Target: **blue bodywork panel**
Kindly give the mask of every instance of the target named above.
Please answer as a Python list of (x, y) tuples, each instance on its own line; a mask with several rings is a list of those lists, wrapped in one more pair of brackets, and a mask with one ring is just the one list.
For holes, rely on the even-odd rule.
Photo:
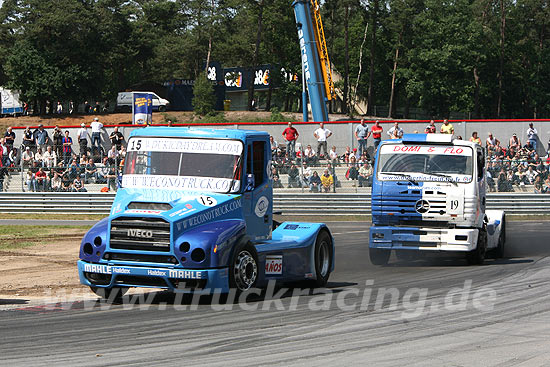
[[(215, 290), (225, 292), (229, 290), (229, 266), (236, 244), (247, 241), (254, 245), (258, 256), (259, 271), (257, 284), (261, 286), (271, 279), (285, 282), (316, 278), (314, 256), (316, 238), (321, 230), (329, 231), (324, 224), (286, 222), (273, 230), (272, 210), (273, 199), (271, 178), (267, 169), (271, 164), (271, 152), (269, 146), (269, 134), (262, 132), (238, 130), (193, 129), (169, 127), (149, 127), (132, 131), (130, 138), (149, 137), (174, 138), (221, 139), (239, 140), (243, 142), (243, 171), (238, 175), (242, 181), (237, 191), (229, 193), (168, 189), (123, 187), (118, 190), (109, 216), (92, 227), (82, 240), (78, 267), (81, 283), (93, 287), (152, 287), (169, 289), (175, 291), (185, 282), (187, 292), (211, 292)], [(246, 176), (254, 176), (255, 180), (246, 182)]]

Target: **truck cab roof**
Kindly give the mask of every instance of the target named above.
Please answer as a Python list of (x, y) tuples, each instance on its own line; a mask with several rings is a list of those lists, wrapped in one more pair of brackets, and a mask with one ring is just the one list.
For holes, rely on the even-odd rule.
[(214, 129), (202, 128), (180, 127), (147, 127), (140, 129), (136, 129), (131, 132), (130, 137), (137, 136), (145, 136), (160, 137), (158, 136), (171, 137), (199, 138), (236, 139), (241, 141), (245, 141), (250, 138), (269, 138), (269, 134), (265, 132), (251, 130), (229, 129)]

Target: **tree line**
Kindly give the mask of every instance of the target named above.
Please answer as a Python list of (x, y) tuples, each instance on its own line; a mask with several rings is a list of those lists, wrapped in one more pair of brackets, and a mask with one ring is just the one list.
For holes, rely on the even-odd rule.
[[(288, 110), (299, 108), (301, 84), (274, 70), (284, 69), (288, 73), (300, 74), (300, 54), (291, 0), (5, 0), (0, 11), (0, 85), (20, 90), (23, 99), (45, 105), (45, 100), (104, 100), (114, 98), (118, 92), (144, 81), (158, 83), (175, 78), (193, 79), (202, 74), (208, 60), (220, 61), (224, 66), (242, 66), (252, 72), (257, 65), (272, 64), (271, 83), (280, 87), (269, 91), (263, 105)], [(384, 106), (387, 117), (408, 117), (412, 109), (421, 109), (431, 116), (442, 118), (458, 111), (466, 113), (473, 118), (545, 118), (550, 114), (550, 54), (548, 46), (550, 35), (550, 9), (546, 0), (324, 0), (320, 5), (331, 63), (342, 77), (336, 86), (341, 92), (341, 98), (331, 109), (349, 113), (354, 100), (364, 100), (369, 116), (377, 112), (374, 106)], [(249, 88), (249, 108), (255, 93), (252, 84)]]

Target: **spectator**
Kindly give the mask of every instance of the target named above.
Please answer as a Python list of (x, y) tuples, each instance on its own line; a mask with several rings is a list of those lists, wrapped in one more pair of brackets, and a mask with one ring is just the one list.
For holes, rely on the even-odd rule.
[(96, 148), (98, 153), (95, 153), (95, 154), (100, 155), (101, 153), (101, 133), (103, 128), (103, 124), (98, 121), (100, 120), (96, 117), (91, 124), (92, 138), (91, 146), (92, 154), (94, 155), (94, 150), (95, 152)]
[(534, 154), (535, 152), (534, 146), (532, 144), (531, 140), (528, 140), (524, 147), (523, 146), (524, 154), (529, 156)]
[(53, 149), (57, 157), (59, 158), (63, 157), (63, 134), (60, 128), (56, 125), (54, 129), (53, 138)]
[(536, 176), (536, 178), (534, 184), (534, 192), (540, 194), (546, 193), (546, 188), (545, 190), (544, 184), (540, 176)]
[[(318, 144), (317, 145), (317, 151), (318, 159), (321, 159), (321, 157), (327, 159), (328, 153), (327, 144), (327, 140), (332, 134), (332, 132), (328, 129), (324, 127), (324, 123), (322, 122), (321, 122), (318, 129), (314, 131), (314, 136), (317, 140)], [(323, 150), (323, 155), (321, 155), (321, 147)]]
[(93, 177), (96, 183), (99, 181), (98, 170), (98, 169), (93, 160), (94, 159), (89, 159), (87, 164), (85, 168), (85, 183), (88, 183), (90, 178)]
[(48, 189), (48, 184), (47, 175), (43, 168), (44, 167), (40, 167), (38, 171), (35, 175), (36, 181), (36, 186), (39, 192), (40, 191), (47, 191)]
[(537, 148), (538, 132), (536, 128), (534, 128), (533, 123), (529, 123), (529, 127), (527, 130), (527, 135), (528, 141), (535, 151), (536, 151)]
[(390, 139), (401, 139), (403, 136), (404, 132), (402, 128), (398, 126), (400, 125), (399, 124), (396, 120), (396, 122), (394, 122), (394, 126), (387, 131), (387, 133), (390, 137)]
[(536, 172), (533, 168), (533, 166), (529, 166), (525, 174), (528, 184), (534, 184), (535, 182), (535, 180), (538, 175), (537, 170)]
[(86, 188), (84, 187), (84, 183), (81, 179), (80, 175), (78, 175), (74, 180), (72, 186), (72, 191), (77, 192), (87, 192)]
[(29, 146), (26, 146), (25, 149), (24, 153), (23, 153), (21, 158), (22, 160), (23, 168), (29, 168), (33, 166), (34, 159), (34, 155)]
[(102, 113), (108, 113), (110, 108), (110, 105), (108, 100), (107, 99), (104, 103), (102, 110)]
[(78, 131), (77, 136), (80, 148), (80, 154), (86, 153), (88, 151), (87, 147), (87, 143), (88, 135), (87, 128), (85, 123), (81, 123), (81, 127)]
[(364, 119), (361, 119), (360, 124), (356, 127), (355, 132), (355, 136), (358, 142), (358, 145), (360, 154), (367, 150), (367, 144), (368, 138), (371, 134), (371, 133), (367, 124), (366, 124)]
[(314, 150), (312, 149), (311, 145), (307, 145), (306, 149), (304, 151), (304, 160), (307, 165), (313, 165), (317, 163), (317, 157)]
[(303, 188), (304, 187), (307, 187), (309, 183), (309, 180), (312, 174), (311, 168), (308, 166), (304, 164), (302, 167), (301, 179)]
[(93, 109), (93, 111), (95, 114), (99, 114), (101, 111), (101, 107), (99, 102), (97, 100)]
[(346, 148), (346, 151), (342, 154), (341, 159), (343, 161), (347, 163), (348, 163), (351, 155), (353, 154), (350, 147), (348, 145)]
[(308, 181), (311, 193), (312, 192), (319, 192), (319, 189), (321, 185), (322, 184), (321, 179), (318, 175), (317, 171), (314, 171)]
[(331, 163), (329, 163), (331, 162), (327, 163), (326, 169), (328, 169), (332, 176), (334, 181), (334, 186), (337, 187), (341, 187), (341, 184)]
[(299, 171), (296, 165), (292, 164), (288, 172), (288, 188), (293, 188), (293, 187), (297, 188), (302, 186), (301, 185), (299, 179)]
[(493, 154), (498, 150), (497, 147), (500, 148), (500, 142), (497, 138), (493, 137), (493, 135), (490, 131), (486, 140), (486, 145), (487, 153), (490, 157)]
[(19, 166), (20, 162), (20, 158), (18, 154), (19, 152), (17, 148), (14, 148), (10, 151), (9, 156), (9, 165), (12, 166)]
[(36, 192), (37, 190), (37, 185), (35, 177), (35, 175), (30, 169), (26, 171), (26, 178), (27, 190), (29, 191)]
[(272, 157), (274, 157), (278, 156), (280, 152), (278, 142), (274, 140), (273, 136), (270, 135), (270, 144), (272, 153)]
[(521, 143), (516, 133), (513, 133), (513, 134), (509, 141), (508, 149), (514, 149), (514, 151), (519, 151), (517, 150), (521, 149)]
[(54, 171), (53, 177), (52, 177), (50, 185), (52, 191), (61, 191), (62, 186), (62, 182), (61, 177), (58, 172)]
[(74, 102), (71, 100), (69, 103), (69, 111), (68, 111), (71, 116), (74, 112)]
[(15, 132), (12, 131), (12, 127), (8, 127), (6, 132), (4, 136), (5, 140), (6, 147), (8, 148), (8, 154), (13, 148), (13, 146), (16, 136)]
[(33, 134), (30, 129), (30, 127), (26, 127), (23, 134), (23, 139), (22, 143), (25, 148), (28, 147), (33, 150), (35, 146), (35, 142)]
[(299, 134), (297, 130), (292, 126), (292, 122), (288, 122), (288, 127), (283, 131), (282, 135), (287, 143), (286, 151), (289, 155), (290, 160), (291, 159), (295, 159), (296, 157), (295, 147), (297, 138), (299, 137)]
[(84, 111), (86, 114), (90, 114), (91, 112), (91, 107), (88, 101), (85, 101), (84, 106)]
[(116, 162), (117, 160), (118, 162), (119, 155), (119, 151), (117, 150), (115, 145), (114, 144), (108, 152), (108, 158), (109, 158)]
[(374, 141), (374, 147), (375, 151), (376, 151), (381, 141), (381, 137), (383, 130), (383, 129), (380, 125), (379, 120), (376, 120), (374, 125), (371, 130), (372, 130), (372, 134)]
[(57, 106), (56, 110), (57, 114), (62, 114), (63, 110), (63, 107), (61, 102), (59, 101), (57, 102)]
[(332, 175), (330, 174), (328, 169), (324, 169), (324, 174), (320, 177), (322, 187), (322, 191), (326, 193), (330, 192), (331, 189), (334, 183), (334, 181)]
[(116, 149), (120, 151), (124, 140), (124, 137), (122, 133), (120, 131), (119, 133), (118, 127), (115, 127), (113, 131), (110, 135), (109, 137), (112, 145), (116, 146)]
[(127, 152), (125, 147), (123, 145), (119, 151), (119, 156), (121, 160), (124, 160), (126, 156), (126, 154)]
[[(346, 179), (354, 181), (358, 179), (358, 171), (357, 166), (356, 159), (354, 155), (352, 155), (348, 164), (348, 169), (346, 173)], [(355, 183), (353, 183), (353, 186), (355, 186)]]
[(429, 134), (430, 133), (436, 133), (436, 128), (434, 120), (431, 120), (429, 124), (427, 125), (425, 129), (425, 133)]
[(107, 175), (104, 177), (107, 179), (107, 183), (108, 191), (110, 191), (112, 187), (113, 191), (117, 191), (117, 177), (116, 166), (115, 162), (114, 162), (107, 158), (107, 169), (108, 167)]
[(361, 187), (368, 187), (372, 186), (372, 178), (373, 170), (369, 163), (365, 162), (361, 167), (358, 172), (358, 186)]
[(468, 140), (471, 142), (473, 142), (481, 146), (482, 144), (481, 140), (478, 136), (478, 134), (475, 130), (472, 134), (472, 137)]
[(273, 166), (272, 170), (273, 188), (283, 188), (283, 186), (280, 180), (280, 177), (278, 172), (276, 168), (274, 167)]
[(48, 168), (54, 167), (57, 163), (57, 158), (55, 153), (52, 148), (52, 146), (48, 146), (45, 153), (44, 152), (43, 159), (44, 165)]
[(66, 165), (70, 162), (72, 154), (72, 143), (73, 145), (72, 139), (69, 135), (69, 131), (67, 130), (66, 129), (65, 134), (65, 135), (62, 140), (63, 148), (63, 160)]
[(453, 125), (449, 123), (448, 119), (444, 119), (443, 124), (440, 129), (440, 132), (443, 134), (454, 134), (454, 129)]
[(49, 136), (47, 132), (44, 128), (42, 124), (39, 124), (38, 129), (34, 131), (33, 136), (34, 134), (34, 139), (37, 146), (42, 149), (43, 152), (46, 151), (46, 147), (49, 143), (50, 145), (50, 140)]
[(39, 147), (37, 150), (37, 152), (34, 156), (34, 162), (36, 162), (40, 168), (45, 166), (45, 161), (44, 154), (42, 150), (43, 149)]
[(329, 157), (330, 161), (334, 164), (337, 164), (339, 159), (339, 157), (336, 151), (336, 146), (332, 146), (331, 150), (329, 152)]
[(5, 138), (1, 138), (3, 139), (0, 139), (0, 166), (3, 167), (7, 166), (7, 163), (9, 159), (8, 157), (9, 153), (9, 150), (5, 142)]

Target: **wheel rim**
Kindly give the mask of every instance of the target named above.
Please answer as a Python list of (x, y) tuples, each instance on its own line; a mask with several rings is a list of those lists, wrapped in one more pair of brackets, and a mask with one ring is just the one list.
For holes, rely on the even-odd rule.
[(319, 247), (318, 254), (318, 261), (320, 276), (324, 277), (328, 274), (330, 262), (329, 247), (327, 241), (322, 241)]
[(241, 251), (238, 255), (235, 261), (234, 268), (234, 277), (236, 285), (239, 290), (244, 291), (250, 289), (256, 280), (258, 274), (256, 261), (252, 255), (247, 251)]

